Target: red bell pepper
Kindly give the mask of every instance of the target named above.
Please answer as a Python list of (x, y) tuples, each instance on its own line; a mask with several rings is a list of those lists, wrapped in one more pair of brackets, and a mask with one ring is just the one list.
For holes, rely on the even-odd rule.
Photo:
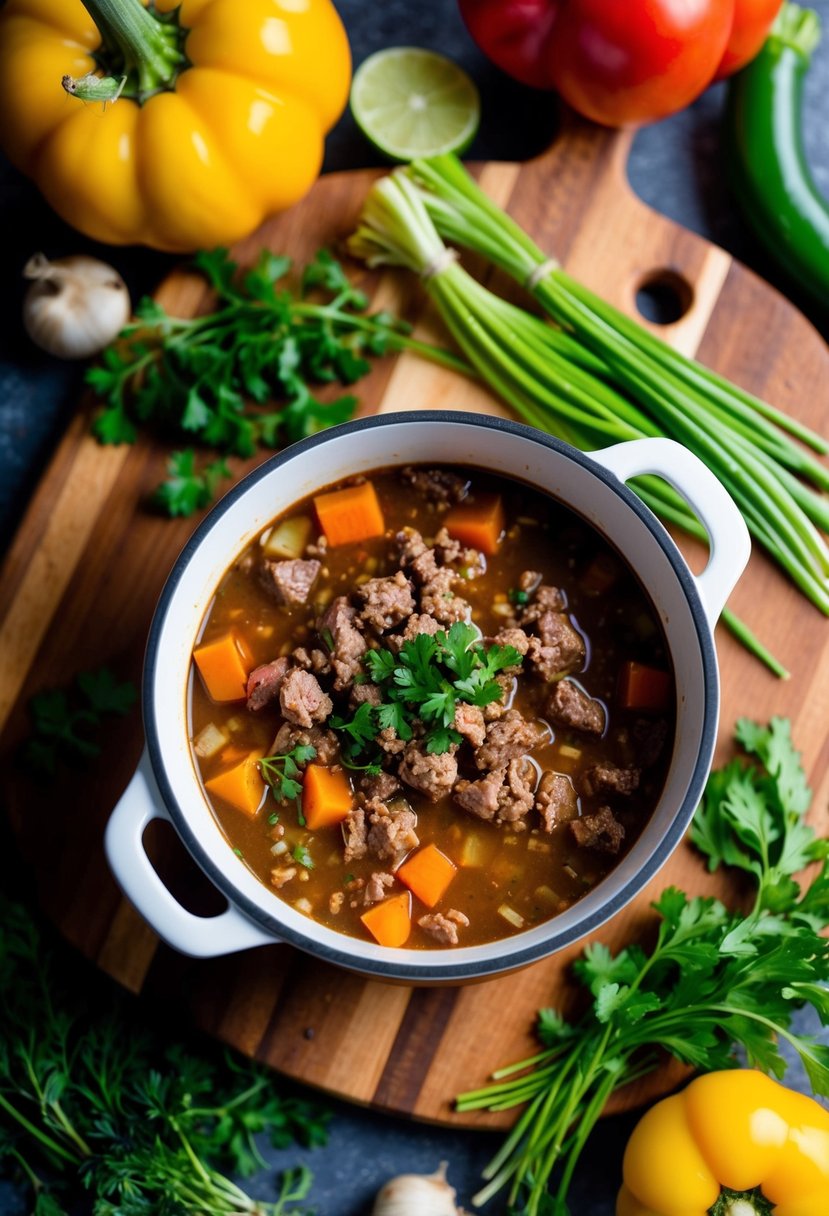
[(757, 54), (782, 0), (459, 0), (461, 13), (474, 39), (493, 62), (518, 80), (535, 87), (556, 89), (570, 105), (589, 118), (611, 126), (651, 121), (686, 107), (716, 76), (730, 73)]

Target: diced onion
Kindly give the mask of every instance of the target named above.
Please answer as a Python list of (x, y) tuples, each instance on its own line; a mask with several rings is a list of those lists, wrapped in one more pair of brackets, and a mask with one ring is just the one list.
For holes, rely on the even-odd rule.
[(303, 897), (294, 902), (294, 907), (303, 914), (310, 915), (312, 912), (312, 905), (310, 901)]
[(275, 856), (280, 856), (288, 851), (288, 847), (284, 840), (280, 840), (270, 847), (270, 853)]
[(525, 922), (523, 917), (517, 911), (504, 903), (498, 909), (498, 914), (509, 923), (518, 928), (522, 928)]
[(561, 744), (558, 750), (561, 757), (573, 760), (578, 760), (582, 754), (582, 750), (576, 747), (566, 744)]
[(205, 759), (211, 758), (219, 752), (228, 741), (228, 736), (212, 722), (202, 729), (194, 740), (194, 750), (199, 757)]

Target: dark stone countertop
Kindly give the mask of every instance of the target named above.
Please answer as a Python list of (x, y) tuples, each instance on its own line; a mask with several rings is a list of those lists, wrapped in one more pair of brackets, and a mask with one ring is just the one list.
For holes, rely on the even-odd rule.
[[(26, 180), (0, 160), (0, 273), (10, 292), (0, 343), (0, 544), (6, 546), (72, 410), (82, 370), (45, 357), (28, 343), (20, 325), (21, 267), (31, 253), (41, 248), (50, 256), (89, 250), (120, 268), (135, 298), (152, 288), (174, 264), (170, 258), (144, 250), (104, 248), (89, 242), (60, 222)], [(312, 1197), (322, 1216), (361, 1216), (369, 1210), (373, 1194), (386, 1178), (398, 1172), (430, 1172), (443, 1159), (450, 1161), (450, 1177), (467, 1207), (482, 1169), (501, 1139), (494, 1134), (466, 1133), (414, 1124), (334, 1101), (335, 1116), (330, 1146), (312, 1153), (269, 1152), (274, 1169), (290, 1165), (300, 1156), (314, 1168), (316, 1181)], [(555, 128), (555, 103), (510, 81), (487, 62), (467, 35), (452, 0), (413, 5), (405, 0), (338, 0), (357, 63), (382, 46), (406, 44), (433, 47), (451, 56), (469, 71), (481, 90), (483, 110), (480, 132), (468, 154), (473, 158), (523, 159), (539, 152), (549, 143)], [(725, 89), (716, 85), (685, 112), (638, 133), (629, 162), (629, 175), (635, 191), (654, 208), (720, 244), (784, 291), (789, 289), (744, 229), (723, 180), (718, 133)], [(610, 1216), (620, 1176), (621, 1154), (635, 1117), (610, 1118), (599, 1126), (586, 1151), (571, 1193), (574, 1216)], [(807, 83), (805, 141), (814, 176), (823, 192), (829, 196), (829, 37), (818, 50)], [(353, 168), (379, 163), (347, 114), (329, 138), (325, 170)], [(24, 1210), (7, 1188), (0, 1184), (0, 1211), (10, 1215)], [(795, 299), (826, 334), (829, 319)], [(813, 0), (813, 4), (829, 27), (829, 0)], [(258, 1191), (262, 1198), (273, 1197), (267, 1176), (260, 1176)], [(787, 1080), (805, 1088), (805, 1079), (795, 1069)], [(497, 1200), (486, 1211), (503, 1211)]]

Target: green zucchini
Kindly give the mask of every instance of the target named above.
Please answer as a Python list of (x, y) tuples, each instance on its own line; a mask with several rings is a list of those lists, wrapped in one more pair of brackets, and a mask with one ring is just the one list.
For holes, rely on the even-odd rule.
[(750, 229), (775, 261), (820, 304), (829, 307), (829, 202), (819, 193), (806, 160), (802, 134), (803, 84), (821, 34), (818, 13), (787, 2), (783, 7), (760, 54), (730, 81), (726, 116), (726, 137), (728, 168), (738, 204)]

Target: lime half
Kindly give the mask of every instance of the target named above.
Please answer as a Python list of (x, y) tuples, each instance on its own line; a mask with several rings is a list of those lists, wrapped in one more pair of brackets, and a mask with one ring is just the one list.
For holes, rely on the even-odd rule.
[(467, 74), (449, 59), (434, 52), (417, 48), (402, 47), (381, 50), (364, 61), (355, 73), (349, 101), (355, 121), (371, 143), (386, 156), (402, 161), (450, 152), (463, 152), (471, 142), (479, 126), (480, 105), (477, 89)]

